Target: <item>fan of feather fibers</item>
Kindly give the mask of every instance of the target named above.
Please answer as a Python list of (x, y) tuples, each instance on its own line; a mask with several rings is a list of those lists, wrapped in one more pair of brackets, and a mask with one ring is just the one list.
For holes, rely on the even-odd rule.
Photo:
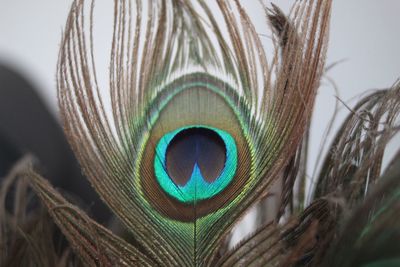
[[(317, 90), (323, 75), (332, 0), (296, 1), (288, 17), (275, 5), (265, 9), (267, 27), (271, 27), (274, 50), (269, 58), (248, 14), (238, 0), (213, 2), (201, 0), (163, 0), (145, 1), (115, 0), (109, 68), (108, 88), (101, 88), (96, 70), (95, 43), (93, 35), (94, 1), (76, 0), (71, 7), (61, 44), (57, 73), (58, 99), (65, 133), (86, 177), (123, 227), (123, 234), (114, 232), (96, 222), (65, 198), (34, 170), (29, 156), (20, 160), (1, 185), (1, 202), (0, 261), (3, 266), (337, 266), (392, 267), (400, 265), (400, 152), (383, 171), (382, 161), (386, 145), (399, 129), (400, 84), (396, 83), (392, 88), (373, 92), (354, 106), (332, 142), (311, 190), (307, 190), (305, 169), (310, 119)], [(258, 224), (251, 234), (231, 247), (232, 230), (253, 206), (258, 207)], [(279, 195), (274, 215), (264, 203), (273, 185), (279, 183)], [(52, 241), (57, 228), (63, 233), (65, 245), (59, 246)], [(12, 186), (14, 190), (12, 208), (6, 208), (6, 196)], [(107, 98), (100, 92), (108, 91)]]

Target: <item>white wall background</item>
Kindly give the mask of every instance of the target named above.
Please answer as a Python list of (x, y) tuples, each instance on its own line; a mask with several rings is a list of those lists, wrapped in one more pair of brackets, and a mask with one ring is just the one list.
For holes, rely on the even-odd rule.
[[(336, 82), (340, 91), (339, 97), (351, 107), (355, 102), (354, 97), (370, 89), (390, 87), (400, 75), (400, 1), (388, 0), (334, 0), (329, 50), (327, 64), (333, 63), (338, 61), (345, 60), (330, 71), (328, 75)], [(55, 79), (56, 64), (61, 34), (72, 0), (42, 0), (38, 1), (18, 0), (0, 0), (0, 62), (6, 63), (21, 71), (40, 89), (40, 93), (56, 115), (57, 110)], [(323, 132), (333, 112), (336, 92), (327, 86), (323, 86), (319, 92), (312, 127), (312, 140), (311, 144), (309, 174), (311, 175), (313, 162), (320, 156), (318, 150)], [(243, 0), (259, 32), (264, 34), (265, 24), (265, 18), (257, 0)], [(287, 11), (294, 0), (275, 0), (277, 5)], [(341, 111), (335, 126), (335, 130), (348, 112), (341, 104)], [(391, 154), (400, 147), (400, 140), (396, 139), (389, 148)], [(96, 12), (106, 13), (112, 11), (105, 9)], [(107, 53), (102, 61), (107, 63)]]

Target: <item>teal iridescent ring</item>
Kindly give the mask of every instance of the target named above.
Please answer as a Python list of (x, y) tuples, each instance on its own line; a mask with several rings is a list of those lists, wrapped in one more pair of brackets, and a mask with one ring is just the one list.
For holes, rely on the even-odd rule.
[[(156, 155), (154, 161), (154, 168), (156, 179), (161, 188), (170, 196), (179, 201), (185, 203), (194, 203), (198, 201), (209, 199), (213, 197), (225, 189), (232, 181), (236, 172), (238, 160), (236, 143), (233, 137), (225, 131), (212, 127), (200, 125), (196, 126), (188, 126), (177, 129), (164, 135), (159, 141), (156, 147)], [(170, 176), (167, 169), (167, 151), (172, 140), (180, 133), (189, 129), (205, 129), (213, 132), (223, 141), (225, 148), (225, 162), (221, 171), (217, 178), (212, 181), (207, 181), (203, 176), (201, 169), (197, 163), (197, 162), (194, 163), (192, 172), (186, 183), (182, 185), (176, 183)]]

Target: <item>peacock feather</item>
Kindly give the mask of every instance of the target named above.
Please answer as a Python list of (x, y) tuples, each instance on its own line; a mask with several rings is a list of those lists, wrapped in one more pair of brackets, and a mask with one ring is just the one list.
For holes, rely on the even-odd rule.
[[(65, 199), (37, 174), (29, 173), (33, 187), (84, 264), (90, 266), (300, 266), (321, 263), (322, 255), (317, 246), (327, 248), (327, 243), (316, 241), (315, 236), (320, 233), (327, 234), (328, 244), (337, 233), (332, 230), (339, 216), (331, 211), (339, 209), (337, 203), (326, 198), (330, 181), (345, 186), (348, 181), (344, 179), (335, 180), (329, 176), (342, 177), (329, 170), (337, 167), (332, 158), (328, 158), (315, 191), (316, 200), (306, 209), (293, 210), (293, 187), (304, 150), (305, 137), (324, 65), (328, 36), (331, 0), (297, 1), (287, 18), (278, 7), (265, 8), (266, 22), (272, 29), (274, 50), (269, 60), (259, 35), (240, 2), (219, 0), (215, 2), (178, 0), (140, 1), (114, 0), (113, 34), (110, 55), (108, 88), (101, 88), (95, 57), (94, 27), (95, 1), (75, 0), (71, 7), (61, 45), (57, 74), (59, 104), (65, 133), (85, 174), (100, 196), (127, 229), (132, 240), (127, 242), (95, 222)], [(280, 212), (275, 223), (265, 224), (252, 235), (233, 249), (228, 249), (226, 243), (233, 228), (252, 206), (261, 202), (273, 184), (284, 176), (284, 181)], [(369, 226), (365, 217), (365, 228), (353, 238), (371, 238), (376, 229), (373, 221)], [(299, 218), (283, 226), (277, 224), (287, 210)], [(346, 191), (350, 199), (359, 201), (362, 185)], [(388, 208), (399, 195), (397, 191), (386, 202)], [(351, 176), (347, 164), (340, 171)], [(336, 145), (348, 145), (338, 136)], [(374, 160), (383, 153), (374, 151)], [(364, 172), (373, 175), (366, 166)], [(110, 94), (104, 98), (104, 89)], [(224, 23), (218, 22), (218, 15)]]
[[(75, 1), (70, 13), (62, 42), (57, 75), (59, 100), (65, 131), (79, 161), (89, 180), (103, 199), (121, 220), (140, 246), (137, 251), (146, 256), (148, 265), (199, 266), (213, 265), (221, 244), (236, 222), (275, 180), (277, 175), (287, 163), (287, 156), (295, 152), (309, 119), (320, 77), (323, 70), (331, 1), (320, 0), (299, 3), (294, 6), (291, 20), (287, 19), (276, 6), (266, 13), (275, 32), (277, 50), (272, 61), (268, 62), (259, 36), (239, 1), (216, 1), (215, 11), (204, 1), (114, 1), (115, 13), (110, 63), (109, 92), (111, 98), (112, 118), (107, 116), (97, 79), (92, 29), (87, 34), (84, 15), (85, 1)], [(89, 5), (90, 12), (89, 27), (93, 28), (94, 1)], [(218, 25), (216, 17), (218, 11), (223, 18), (225, 25)]]

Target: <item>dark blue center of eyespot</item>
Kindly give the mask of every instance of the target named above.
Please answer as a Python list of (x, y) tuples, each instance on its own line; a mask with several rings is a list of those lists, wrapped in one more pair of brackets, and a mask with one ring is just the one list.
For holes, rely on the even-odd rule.
[(237, 151), (236, 144), (232, 136), (225, 131), (207, 126), (199, 125), (197, 126), (188, 126), (177, 129), (164, 135), (159, 141), (156, 147), (156, 155), (154, 163), (155, 176), (160, 186), (167, 194), (181, 202), (190, 203), (211, 198), (218, 194), (228, 186), (233, 179), (237, 168)]

